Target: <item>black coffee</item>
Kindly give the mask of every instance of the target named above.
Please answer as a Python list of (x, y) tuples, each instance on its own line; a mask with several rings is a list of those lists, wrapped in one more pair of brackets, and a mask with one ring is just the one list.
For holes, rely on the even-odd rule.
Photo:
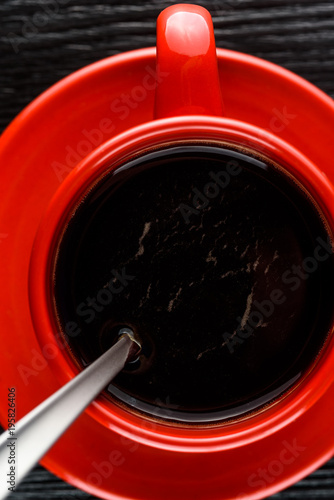
[(168, 419), (187, 422), (206, 422), (235, 417), (255, 410), (269, 403), (285, 393), (308, 372), (324, 344), (332, 322), (334, 272), (332, 251), (326, 227), (313, 203), (297, 184), (273, 165), (239, 152), (212, 146), (195, 145), (167, 149), (147, 154), (118, 169), (93, 190), (79, 207), (69, 223), (61, 242), (55, 266), (54, 293), (58, 317), (75, 357), (84, 365), (92, 361), (113, 343), (122, 327), (131, 327), (143, 343), (142, 355), (115, 379), (106, 392), (108, 396), (137, 410)]

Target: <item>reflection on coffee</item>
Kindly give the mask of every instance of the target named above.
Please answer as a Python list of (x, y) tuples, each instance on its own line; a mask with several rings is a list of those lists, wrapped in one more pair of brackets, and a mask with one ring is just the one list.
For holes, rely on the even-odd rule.
[(83, 364), (91, 362), (116, 339), (120, 328), (130, 326), (142, 341), (143, 349), (141, 356), (116, 378), (105, 393), (110, 398), (136, 410), (166, 419), (193, 423), (215, 421), (246, 414), (270, 403), (286, 392), (306, 374), (316, 359), (329, 333), (332, 321), (333, 287), (333, 262), (332, 249), (325, 225), (317, 209), (298, 184), (270, 162), (230, 149), (204, 145), (186, 145), (149, 153), (118, 168), (89, 193), (73, 215), (62, 238), (54, 268), (54, 292), (57, 316), (76, 359)]

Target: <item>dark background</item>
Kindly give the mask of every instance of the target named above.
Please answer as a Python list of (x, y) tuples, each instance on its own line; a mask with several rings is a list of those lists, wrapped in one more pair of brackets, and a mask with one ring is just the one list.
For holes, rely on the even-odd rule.
[[(152, 0), (143, 2), (106, 0), (1, 0), (0, 7), (0, 133), (5, 128), (18, 112), (49, 86), (78, 68), (102, 58), (124, 51), (155, 45), (155, 19), (162, 9), (177, 2)], [(217, 46), (244, 52), (267, 59), (293, 71), (307, 79), (334, 98), (334, 0), (304, 0), (300, 1), (268, 0), (201, 0), (200, 4), (209, 9), (213, 17)], [(94, 498), (64, 483), (38, 466), (12, 496), (12, 500), (90, 499)], [(334, 459), (297, 485), (271, 498), (276, 500), (291, 499), (334, 499)]]

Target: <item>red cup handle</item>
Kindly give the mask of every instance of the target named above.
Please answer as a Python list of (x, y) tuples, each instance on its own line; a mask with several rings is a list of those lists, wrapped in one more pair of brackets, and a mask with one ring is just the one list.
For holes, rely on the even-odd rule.
[(159, 16), (157, 22), (157, 73), (161, 76), (156, 90), (155, 103), (155, 118), (161, 118), (184, 115), (204, 115), (223, 116), (223, 106), (217, 62), (213, 25), (210, 13), (204, 8), (196, 5), (186, 4), (176, 4), (165, 9)]

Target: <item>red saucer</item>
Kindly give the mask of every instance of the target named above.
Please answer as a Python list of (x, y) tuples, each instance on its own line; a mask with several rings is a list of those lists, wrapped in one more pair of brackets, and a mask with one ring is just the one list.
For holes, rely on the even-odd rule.
[[(1, 369), (0, 384), (0, 421), (6, 427), (7, 413), (7, 388), (15, 386), (17, 395), (17, 418), (20, 418), (57, 389), (59, 385), (47, 362), (54, 354), (46, 345), (42, 353), (32, 326), (28, 298), (28, 273), (31, 250), (38, 225), (48, 203), (62, 181), (75, 165), (95, 147), (113, 135), (153, 118), (154, 98), (154, 83), (162, 76), (155, 72), (155, 48), (126, 53), (106, 59), (77, 72), (54, 86), (25, 109), (0, 138), (0, 161), (2, 172), (0, 222), (2, 348), (0, 354)], [(294, 483), (314, 470), (330, 458), (334, 451), (334, 385), (322, 398), (300, 417), (275, 434), (239, 448), (203, 454), (165, 451), (127, 440), (84, 413), (41, 461), (44, 466), (72, 484), (92, 494), (108, 499), (142, 499), (223, 500), (240, 498), (255, 499), (264, 498)], [(299, 149), (334, 182), (333, 156), (334, 102), (313, 86), (289, 72), (259, 59), (225, 50), (217, 50), (226, 117), (245, 121), (269, 130)]]

